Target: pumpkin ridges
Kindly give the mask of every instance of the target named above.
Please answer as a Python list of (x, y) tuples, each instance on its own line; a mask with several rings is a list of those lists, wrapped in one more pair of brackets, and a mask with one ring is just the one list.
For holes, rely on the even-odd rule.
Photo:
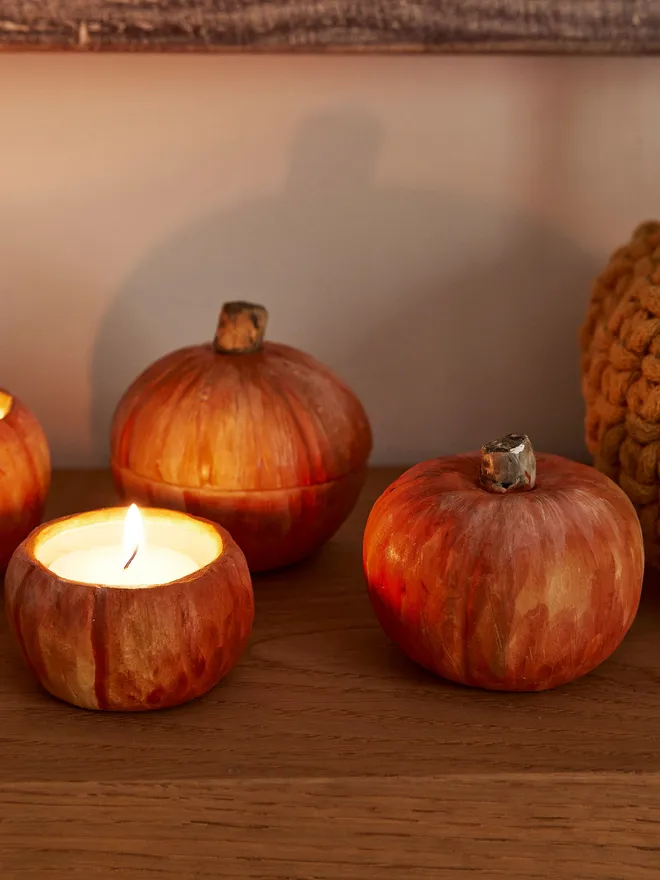
[[(272, 344), (265, 343), (262, 357), (256, 362), (253, 375), (243, 377), (244, 394), (252, 383), (260, 389), (261, 398), (263, 406), (264, 422), (278, 422), (277, 427), (273, 424), (267, 426), (264, 432), (266, 438), (272, 436), (272, 443), (276, 444), (281, 453), (270, 462), (270, 473), (266, 474), (268, 488), (274, 488), (274, 480), (279, 488), (288, 488), (317, 481), (313, 460), (301, 422), (307, 417), (307, 412), (298, 413), (298, 406), (292, 386), (283, 387), (277, 364), (272, 357)], [(267, 487), (253, 484), (254, 490), (261, 490)], [(249, 414), (247, 420), (252, 421)]]
[[(298, 473), (297, 485), (320, 484), (340, 477), (346, 465), (338, 459), (338, 451), (346, 452), (342, 444), (343, 436), (352, 439), (355, 435), (355, 423), (347, 419), (343, 406), (346, 401), (323, 400), (322, 394), (327, 398), (336, 393), (339, 383), (331, 374), (318, 369), (312, 359), (296, 351), (294, 364), (306, 368), (306, 383), (285, 381), (289, 372), (290, 362), (277, 351), (277, 344), (271, 344), (270, 351), (276, 355), (271, 364), (270, 389), (283, 400), (292, 417), (308, 467), (308, 473)], [(341, 435), (338, 442), (330, 435), (328, 423), (319, 417), (319, 400), (343, 422)], [(310, 384), (317, 384), (319, 375), (324, 379), (322, 392), (317, 394), (310, 393)]]
[[(241, 357), (240, 361), (224, 356), (231, 363), (209, 364), (209, 373), (216, 377), (220, 368), (223, 374), (216, 379), (212, 398), (214, 415), (207, 425), (206, 435), (217, 437), (217, 446), (213, 450), (215, 484), (227, 489), (245, 487), (248, 480), (255, 491), (296, 485), (298, 481), (297, 464), (306, 454), (294, 415), (286, 397), (273, 390), (266, 346), (263, 351)], [(255, 469), (256, 461), (263, 461), (262, 468)]]
[[(16, 412), (15, 418), (10, 420), (8, 426), (17, 435), (20, 445), (20, 451), (25, 463), (25, 471), (29, 479), (29, 486), (26, 486), (26, 492), (33, 500), (35, 507), (35, 516), (40, 518), (43, 503), (40, 499), (44, 493), (44, 486), (48, 479), (50, 464), (49, 459), (45, 465), (38, 462), (39, 449), (47, 450), (46, 441), (40, 426), (34, 417), (26, 411), (19, 407)], [(20, 424), (26, 419), (30, 425)]]
[[(210, 464), (210, 469), (208, 485), (224, 481), (228, 462), (237, 461), (236, 449), (228, 445), (232, 442), (232, 432), (226, 429), (227, 424), (235, 425), (240, 417), (238, 409), (242, 394), (238, 397), (227, 393), (227, 387), (243, 388), (243, 380), (234, 356), (217, 354), (212, 358), (205, 360), (204, 373), (204, 382), (209, 391), (208, 410), (209, 414), (206, 426), (201, 425), (197, 443), (204, 445)], [(260, 354), (241, 356), (240, 364), (244, 370)], [(190, 485), (190, 476), (185, 488), (196, 488), (197, 484)], [(197, 472), (194, 467), (188, 470), (196, 478)], [(217, 379), (222, 374), (222, 380)], [(241, 476), (236, 474), (237, 480)]]
[[(138, 472), (148, 466), (153, 468), (155, 475), (162, 479), (175, 479), (176, 475), (162, 469), (163, 463), (168, 466), (171, 462), (164, 456), (168, 441), (173, 439), (175, 443), (181, 435), (174, 429), (181, 417), (180, 403), (184, 399), (186, 392), (193, 388), (198, 380), (201, 371), (197, 356), (192, 349), (184, 349), (181, 353), (181, 358), (172, 371), (161, 381), (156, 380), (135, 398), (135, 407), (137, 411), (133, 420), (130, 441), (131, 452), (127, 465)], [(190, 425), (186, 424), (186, 433), (190, 432)]]
[[(304, 401), (304, 408), (313, 413), (316, 424), (325, 437), (324, 452), (336, 456), (324, 464), (324, 470), (326, 474), (340, 473), (342, 465), (336, 458), (337, 453), (344, 450), (343, 441), (345, 435), (353, 444), (349, 451), (349, 460), (359, 466), (370, 454), (372, 442), (371, 429), (359, 401), (345, 383), (328, 368), (310, 355), (279, 343), (268, 343), (270, 353), (280, 361), (304, 367), (317, 380), (323, 376), (328, 393), (333, 395), (335, 399), (329, 402), (328, 408), (342, 420), (341, 432), (337, 427), (336, 421), (330, 423), (320, 421), (314, 399)], [(340, 436), (335, 438), (328, 433), (328, 427), (333, 427)], [(294, 394), (300, 390), (299, 386), (291, 385)]]
[[(362, 421), (367, 425), (363, 410), (350, 390), (330, 371), (309, 355), (278, 343), (265, 343), (268, 356), (270, 387), (283, 400), (290, 413), (309, 467), (309, 477), (300, 472), (294, 484), (315, 485), (337, 478), (362, 464), (371, 449), (370, 432), (365, 455), (355, 454), (356, 439), (360, 441), (363, 431)], [(320, 419), (320, 407), (333, 414), (333, 420)], [(352, 418), (348, 411), (349, 406), (360, 412), (362, 418)], [(298, 368), (295, 382), (290, 380), (292, 366)], [(347, 456), (343, 461), (338, 458), (340, 452)], [(332, 427), (338, 436), (331, 436)], [(281, 386), (286, 388), (286, 393), (282, 393)]]
[(157, 415), (155, 436), (153, 442), (158, 454), (156, 465), (158, 476), (170, 482), (178, 482), (181, 478), (178, 473), (163, 473), (162, 466), (182, 459), (167, 454), (170, 444), (178, 445), (183, 440), (187, 440), (184, 461), (188, 462), (190, 457), (196, 457), (199, 447), (199, 439), (196, 435), (196, 424), (190, 423), (185, 434), (178, 430), (181, 414), (187, 409), (186, 399), (189, 394), (194, 393), (204, 371), (194, 359), (189, 366), (189, 376), (185, 379), (180, 375), (178, 383), (170, 388), (162, 406), (155, 407)]
[(284, 409), (289, 414), (292, 430), (287, 431), (288, 435), (296, 438), (299, 453), (293, 457), (297, 465), (295, 477), (292, 481), (292, 485), (306, 486), (315, 483), (324, 483), (327, 479), (318, 479), (318, 477), (327, 473), (320, 465), (318, 444), (316, 444), (316, 456), (311, 447), (310, 436), (312, 432), (306, 431), (304, 424), (299, 417), (296, 410), (299, 406), (299, 402), (295, 394), (295, 390), (292, 386), (284, 390), (280, 387), (279, 376), (265, 377), (268, 393), (281, 401)]
[(109, 685), (108, 676), (109, 666), (108, 647), (105, 635), (110, 624), (107, 613), (107, 604), (108, 590), (100, 588), (91, 593), (93, 611), (91, 617), (90, 640), (92, 657), (94, 665), (94, 681), (91, 696), (95, 697), (98, 709), (105, 710), (109, 708)]
[[(200, 380), (197, 409), (194, 420), (194, 435), (197, 440), (197, 464), (201, 487), (207, 486), (213, 477), (214, 456), (205, 437), (204, 426), (211, 414), (210, 403), (213, 391), (213, 383), (208, 381), (208, 375), (205, 371)], [(217, 443), (220, 438), (215, 438)]]
[(10, 610), (10, 601), (12, 605), (11, 613), (6, 614), (17, 641), (30, 667), (34, 674), (39, 674), (27, 652), (21, 617), (21, 608), (23, 595), (27, 582), (33, 572), (29, 567), (25, 567), (15, 581), (5, 585), (5, 599), (8, 612)]
[(148, 393), (156, 394), (159, 386), (166, 384), (183, 363), (187, 351), (192, 361), (196, 347), (188, 347), (171, 353), (159, 359), (142, 372), (130, 388), (123, 396), (116, 408), (111, 427), (111, 445), (113, 456), (121, 467), (130, 467), (129, 454), (136, 419), (139, 414), (144, 396)]
[(8, 395), (12, 400), (11, 408), (0, 421), (0, 573), (5, 568), (14, 549), (38, 523), (41, 517), (50, 482), (50, 458), (46, 438), (36, 417), (15, 397)]
[(5, 419), (0, 420), (0, 443), (11, 446), (12, 450), (10, 454), (14, 464), (22, 464), (19, 473), (23, 479), (23, 485), (6, 484), (6, 488), (19, 489), (30, 495), (37, 495), (42, 492), (44, 483), (49, 477), (49, 457), (42, 455), (39, 462), (35, 456), (39, 455), (39, 446), (46, 448), (45, 437), (40, 426), (34, 417), (16, 401), (12, 411)]
[[(196, 476), (202, 471), (197, 460), (197, 451), (207, 454), (215, 464), (210, 469), (216, 485), (220, 476), (226, 489), (245, 488), (245, 476), (258, 477), (252, 488), (262, 490), (314, 484), (338, 478), (361, 464), (371, 448), (371, 432), (359, 403), (353, 407), (361, 416), (357, 432), (353, 430), (352, 418), (337, 407), (332, 383), (328, 380), (329, 403), (325, 407), (341, 425), (334, 435), (328, 428), (328, 419), (320, 420), (316, 410), (310, 407), (298, 384), (291, 383), (285, 396), (276, 386), (281, 382), (279, 363), (286, 347), (266, 342), (262, 352), (240, 356), (240, 369), (231, 356), (213, 354), (210, 345), (181, 350), (183, 360), (178, 364), (169, 359), (167, 375), (154, 381), (152, 366), (148, 382), (142, 375), (119, 404), (113, 432), (113, 459), (121, 467), (129, 467), (148, 479), (158, 475), (165, 482), (195, 485), (189, 475)], [(227, 437), (236, 438), (223, 428), (227, 422), (240, 423), (246, 431), (252, 423), (254, 406), (248, 402), (256, 387), (266, 401), (276, 394), (282, 408), (271, 413), (266, 406), (264, 418), (279, 424), (281, 435), (294, 443), (284, 457), (272, 458), (283, 447), (273, 448), (269, 421), (258, 434), (248, 434), (244, 444), (252, 448), (255, 454), (243, 456), (250, 467), (248, 475), (240, 471), (240, 450), (227, 449)], [(208, 405), (211, 411), (206, 428), (206, 437), (201, 437), (184, 413), (183, 393), (176, 397), (181, 382), (186, 382), (188, 394), (202, 386), (213, 387)], [(168, 441), (180, 444), (188, 434), (191, 451), (185, 457), (185, 472), (177, 474), (155, 469), (154, 461), (168, 461)], [(258, 447), (269, 464), (256, 475), (253, 466)], [(341, 387), (341, 401), (344, 409), (354, 401), (351, 392)], [(168, 410), (170, 422), (166, 426), (159, 418), (160, 410)], [(309, 477), (299, 467), (301, 459), (310, 461)], [(241, 401), (234, 415), (228, 414), (227, 406), (237, 400)], [(297, 358), (296, 365), (309, 369), (305, 358)], [(146, 430), (148, 424), (148, 441), (137, 440)], [(176, 386), (169, 398), (166, 394), (170, 383)], [(303, 374), (303, 388), (309, 385)], [(270, 356), (274, 349), (277, 355), (273, 361)], [(208, 445), (212, 435), (216, 445)], [(224, 466), (218, 473), (217, 462)], [(198, 410), (196, 396), (193, 409)], [(196, 369), (195, 360), (202, 358)]]

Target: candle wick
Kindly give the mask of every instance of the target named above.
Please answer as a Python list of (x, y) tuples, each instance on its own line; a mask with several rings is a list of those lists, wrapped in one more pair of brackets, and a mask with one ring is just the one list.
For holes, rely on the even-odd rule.
[(128, 569), (128, 568), (136, 557), (139, 547), (139, 545), (136, 545), (130, 557), (124, 566), (124, 570)]

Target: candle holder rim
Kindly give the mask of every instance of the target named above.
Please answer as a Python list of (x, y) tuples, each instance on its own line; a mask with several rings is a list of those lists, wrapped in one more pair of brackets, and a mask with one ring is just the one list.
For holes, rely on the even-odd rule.
[(169, 518), (175, 517), (184, 520), (192, 520), (210, 527), (220, 539), (221, 545), (219, 553), (207, 563), (189, 574), (177, 579), (160, 583), (130, 586), (126, 585), (100, 584), (92, 582), (73, 580), (57, 574), (40, 560), (36, 552), (36, 543), (43, 533), (50, 528), (71, 520), (97, 514), (115, 514), (125, 516), (130, 504), (93, 509), (69, 514), (49, 520), (35, 527), (14, 552), (13, 556), (24, 555), (30, 564), (47, 573), (47, 575), (64, 583), (97, 590), (128, 591), (132, 593), (157, 590), (184, 583), (202, 576), (212, 567), (222, 563), (228, 556), (227, 552), (228, 542), (235, 543), (226, 529), (211, 520), (181, 511), (158, 507), (139, 507), (140, 514), (161, 514)]

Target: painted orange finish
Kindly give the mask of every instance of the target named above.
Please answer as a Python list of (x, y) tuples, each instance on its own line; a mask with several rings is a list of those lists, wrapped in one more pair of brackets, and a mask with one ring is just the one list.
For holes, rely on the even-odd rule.
[(368, 419), (358, 399), (332, 372), (310, 356), (285, 345), (265, 342), (259, 350), (249, 353), (218, 353), (211, 344), (186, 348), (167, 355), (148, 368), (125, 393), (114, 415), (111, 443), (111, 461), (115, 481), (125, 498), (146, 504), (176, 508), (217, 521), (228, 529), (245, 553), (252, 571), (276, 568), (298, 561), (329, 539), (353, 508), (363, 483), (372, 441)]
[(254, 601), (249, 571), (243, 554), (226, 530), (209, 522), (222, 539), (222, 552), (212, 563), (177, 581), (146, 587), (118, 587), (74, 582), (57, 576), (37, 560), (36, 546), (44, 531), (67, 527), (72, 521), (106, 516), (108, 511), (96, 511), (51, 522), (34, 531), (13, 555), (5, 578), (5, 603), (8, 620), (25, 659), (42, 686), (53, 696), (82, 708), (107, 710), (138, 711), (176, 706), (204, 694), (233, 668), (246, 647), (253, 623)]
[(393, 483), (377, 501), (369, 516), (363, 541), (363, 560), (371, 602), (384, 631), (418, 664), (452, 681), (488, 689), (535, 692), (563, 684), (594, 669), (618, 647), (634, 619), (640, 598), (644, 563), (641, 529), (631, 502), (612, 481), (590, 467), (552, 455), (537, 455), (537, 486), (530, 491), (496, 495), (480, 487), (480, 454), (476, 453), (436, 459), (416, 465)]
[(5, 569), (14, 550), (40, 521), (49, 487), (51, 474), (50, 456), (47, 441), (39, 422), (29, 409), (14, 396), (0, 389), (0, 573)]

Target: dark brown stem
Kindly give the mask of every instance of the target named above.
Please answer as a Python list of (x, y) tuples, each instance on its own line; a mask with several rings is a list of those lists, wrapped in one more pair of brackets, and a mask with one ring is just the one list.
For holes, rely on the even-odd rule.
[(139, 549), (139, 545), (136, 545), (131, 555), (128, 560), (125, 564), (123, 568), (127, 570), (136, 557)]
[(242, 301), (224, 303), (219, 319), (214, 342), (214, 349), (217, 353), (226, 354), (246, 354), (258, 351), (262, 346), (268, 315), (267, 311), (263, 306)]
[(524, 434), (509, 434), (502, 438), (484, 445), (481, 450), (481, 463), (480, 482), (482, 487), (491, 492), (503, 494), (508, 492), (529, 490), (534, 488), (536, 476), (536, 460), (533, 448), (528, 436)]

